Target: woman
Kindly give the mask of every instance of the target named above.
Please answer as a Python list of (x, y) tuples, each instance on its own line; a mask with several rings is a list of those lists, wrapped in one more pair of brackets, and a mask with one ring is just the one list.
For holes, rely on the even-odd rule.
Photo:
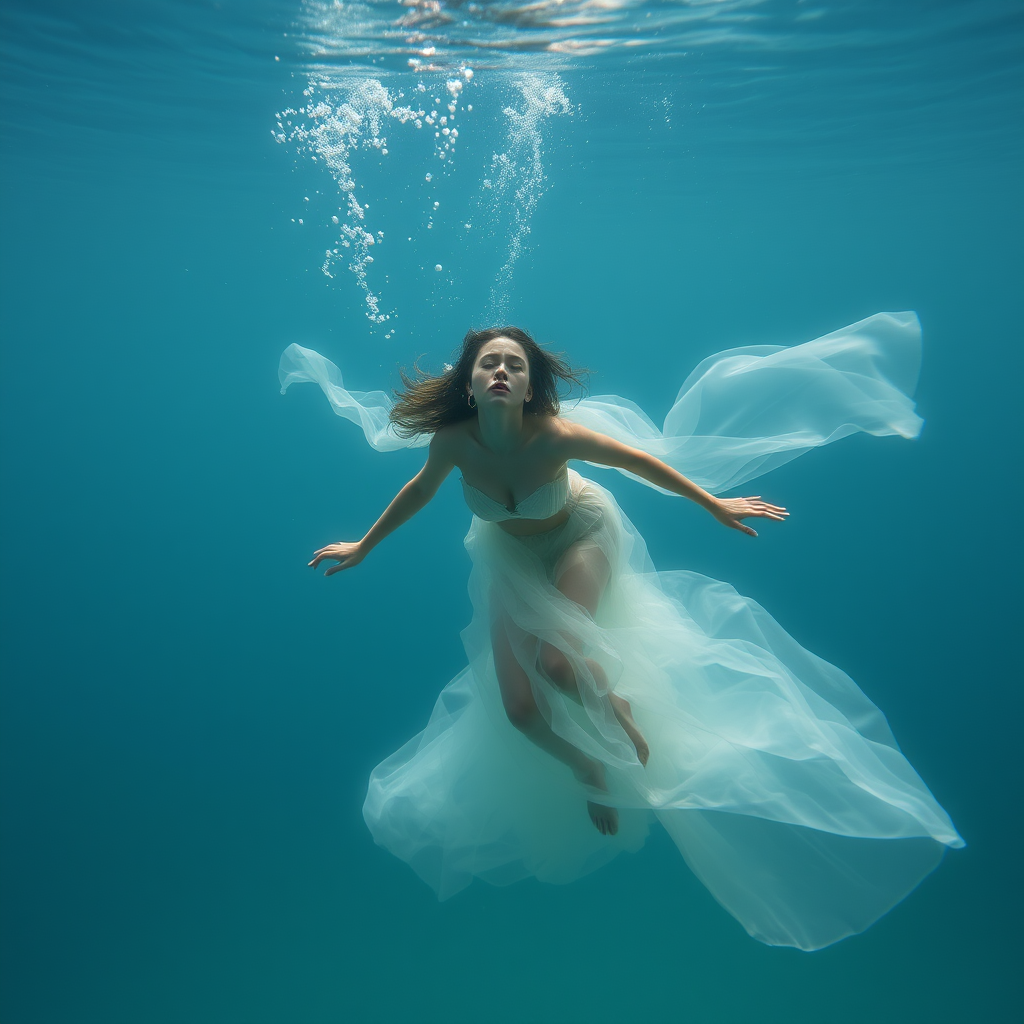
[[(446, 899), (476, 876), (501, 884), (529, 875), (566, 882), (641, 844), (656, 815), (699, 877), (752, 934), (766, 942), (815, 949), (868, 927), (938, 863), (945, 846), (963, 845), (952, 824), (898, 750), (881, 714), (843, 673), (803, 650), (758, 607), (724, 585), (689, 573), (656, 573), (639, 536), (607, 491), (566, 467), (570, 459), (617, 468), (661, 490), (695, 500), (728, 527), (756, 536), (745, 518), (785, 519), (786, 510), (754, 498), (716, 498), (711, 492), (751, 476), (854, 429), (913, 436), (916, 418), (897, 383), (920, 336), (914, 314), (881, 315), (803, 347), (737, 350), (703, 362), (684, 387), (661, 433), (634, 406), (618, 398), (588, 399), (562, 413), (556, 386), (579, 378), (517, 327), (468, 333), (457, 362), (441, 376), (409, 381), (398, 401), (346, 392), (336, 366), (293, 345), (282, 361), (282, 384), (315, 379), (341, 414), (360, 422), (370, 442), (381, 448), (430, 442), (428, 460), (361, 541), (327, 545), (309, 563), (333, 562), (326, 575), (354, 567), (385, 537), (425, 505), (456, 466), (474, 519), (466, 543), (472, 558), (473, 621), (463, 634), (470, 665), (442, 692), (427, 728), (373, 772), (363, 813), (377, 841), (405, 860)], [(703, 468), (703, 482), (684, 477), (670, 462)]]

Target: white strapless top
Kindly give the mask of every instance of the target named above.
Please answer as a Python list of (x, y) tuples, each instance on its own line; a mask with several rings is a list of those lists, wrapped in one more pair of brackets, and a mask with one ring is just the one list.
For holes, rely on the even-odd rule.
[(565, 507), (569, 493), (569, 480), (567, 469), (558, 477), (542, 485), (511, 509), (466, 482), (464, 478), (460, 478), (466, 503), (475, 516), (483, 520), (493, 522), (514, 519), (529, 519), (540, 520), (549, 518)]

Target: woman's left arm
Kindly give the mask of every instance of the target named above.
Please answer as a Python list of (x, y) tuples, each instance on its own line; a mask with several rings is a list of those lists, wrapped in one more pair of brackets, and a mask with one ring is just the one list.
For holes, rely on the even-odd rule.
[(693, 501), (704, 508), (723, 524), (752, 536), (757, 536), (757, 532), (740, 521), (746, 518), (758, 517), (783, 521), (789, 513), (783, 508), (762, 501), (760, 496), (740, 498), (717, 498), (654, 456), (579, 425), (559, 420), (561, 428), (560, 447), (566, 459), (575, 459), (626, 470), (660, 487)]

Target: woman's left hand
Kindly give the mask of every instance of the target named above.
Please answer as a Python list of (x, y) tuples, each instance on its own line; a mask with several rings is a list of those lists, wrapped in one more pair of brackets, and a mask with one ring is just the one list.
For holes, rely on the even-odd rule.
[(718, 521), (729, 527), (753, 536), (757, 536), (756, 531), (742, 523), (742, 519), (753, 517), (767, 518), (782, 521), (789, 515), (785, 508), (773, 505), (763, 501), (759, 495), (753, 497), (718, 499), (710, 510)]

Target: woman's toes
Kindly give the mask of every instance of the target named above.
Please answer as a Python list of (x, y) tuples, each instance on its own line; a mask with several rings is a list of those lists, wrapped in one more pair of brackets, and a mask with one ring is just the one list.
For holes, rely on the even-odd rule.
[(589, 814), (594, 825), (602, 835), (616, 835), (618, 828), (618, 818), (617, 811), (613, 808), (588, 801), (587, 805)]

